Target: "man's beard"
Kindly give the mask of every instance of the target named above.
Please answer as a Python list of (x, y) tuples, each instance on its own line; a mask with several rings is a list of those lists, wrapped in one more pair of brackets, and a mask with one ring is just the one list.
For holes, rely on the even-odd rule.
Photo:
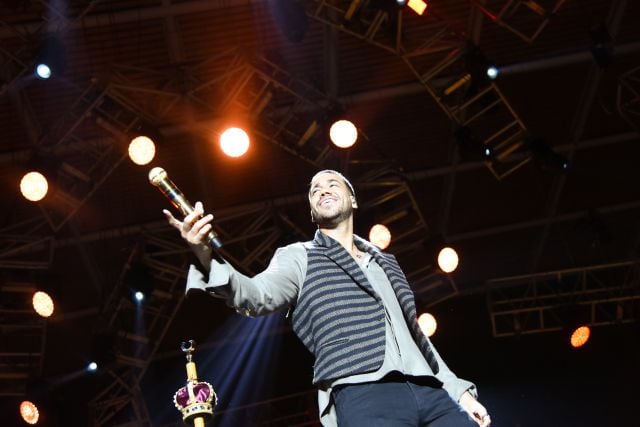
[(351, 205), (349, 205), (344, 209), (340, 210), (331, 215), (323, 215), (315, 209), (311, 209), (311, 213), (312, 221), (320, 227), (325, 228), (333, 228), (337, 227), (340, 223), (349, 218), (353, 214), (353, 209)]

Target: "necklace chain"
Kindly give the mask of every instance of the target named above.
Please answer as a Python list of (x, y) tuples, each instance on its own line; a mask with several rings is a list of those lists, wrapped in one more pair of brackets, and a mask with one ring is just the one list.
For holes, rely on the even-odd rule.
[(353, 248), (353, 253), (354, 257), (358, 258), (358, 259), (362, 258), (364, 254), (354, 245)]

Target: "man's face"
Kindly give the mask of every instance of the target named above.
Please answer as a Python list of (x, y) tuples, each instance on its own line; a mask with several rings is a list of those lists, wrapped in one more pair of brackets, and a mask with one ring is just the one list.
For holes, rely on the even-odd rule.
[(320, 173), (312, 179), (309, 195), (309, 199), (311, 211), (312, 221), (320, 226), (327, 227), (334, 227), (351, 216), (354, 210), (357, 206), (355, 199), (347, 186), (340, 176), (332, 173)]

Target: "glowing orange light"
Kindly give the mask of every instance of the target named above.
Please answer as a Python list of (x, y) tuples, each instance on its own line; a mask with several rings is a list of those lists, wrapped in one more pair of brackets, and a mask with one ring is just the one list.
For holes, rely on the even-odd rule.
[(435, 332), (437, 328), (437, 322), (435, 318), (432, 314), (428, 313), (422, 313), (418, 318), (418, 323), (421, 329), (426, 336), (431, 337)]
[(53, 314), (54, 308), (54, 303), (51, 297), (46, 293), (42, 291), (38, 291), (34, 293), (32, 300), (32, 304), (34, 309), (40, 316), (45, 317), (49, 317)]
[(33, 403), (29, 401), (22, 401), (19, 407), (20, 414), (24, 421), (29, 424), (36, 424), (39, 419), (39, 412), (37, 406)]
[(369, 241), (381, 249), (385, 249), (389, 246), (391, 239), (391, 234), (389, 230), (385, 225), (381, 224), (376, 224), (371, 227), (369, 234)]
[(408, 0), (407, 6), (417, 13), (420, 17), (424, 13), (427, 8), (427, 4), (425, 1), (419, 0)]
[(358, 135), (357, 129), (353, 123), (347, 120), (339, 120), (334, 122), (330, 128), (329, 135), (330, 133), (330, 138), (334, 145), (341, 148), (348, 148), (354, 145), (357, 139)]
[(577, 348), (583, 346), (588, 340), (590, 336), (590, 328), (587, 326), (581, 326), (574, 330), (571, 336), (570, 341), (572, 347)]
[(220, 137), (220, 142), (221, 148), (225, 154), (231, 157), (239, 157), (245, 154), (249, 147), (250, 142), (248, 134), (243, 129), (235, 127), (232, 127), (225, 130)]
[(32, 171), (24, 175), (20, 183), (20, 189), (22, 194), (27, 200), (36, 202), (42, 200), (46, 196), (48, 189), (48, 183), (46, 178), (40, 172)]
[(128, 149), (128, 154), (131, 160), (136, 164), (141, 165), (145, 165), (151, 162), (155, 156), (156, 150), (154, 142), (146, 136), (137, 136), (131, 140)]
[(439, 252), (438, 257), (438, 264), (440, 268), (443, 272), (448, 273), (453, 272), (457, 268), (459, 261), (458, 254), (453, 248), (449, 247), (445, 247)]

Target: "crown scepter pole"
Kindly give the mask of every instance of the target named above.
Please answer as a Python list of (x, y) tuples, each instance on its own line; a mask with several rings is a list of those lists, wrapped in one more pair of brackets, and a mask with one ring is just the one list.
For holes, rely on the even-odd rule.
[(207, 422), (213, 417), (214, 409), (217, 403), (217, 396), (211, 384), (204, 382), (199, 382), (197, 376), (196, 366), (192, 359), (192, 355), (195, 349), (195, 344), (194, 340), (190, 340), (181, 344), (181, 349), (186, 355), (186, 360), (187, 384), (176, 392), (173, 399), (176, 408), (181, 411), (183, 417), (183, 421), (188, 425), (196, 427), (204, 427)]

